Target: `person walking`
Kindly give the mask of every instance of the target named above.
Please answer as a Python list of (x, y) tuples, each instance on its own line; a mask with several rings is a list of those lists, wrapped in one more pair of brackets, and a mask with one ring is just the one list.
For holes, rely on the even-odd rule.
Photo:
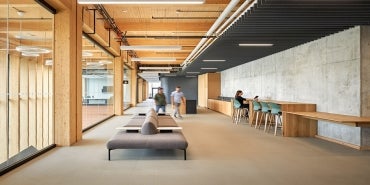
[(166, 98), (164, 93), (163, 92), (163, 88), (161, 87), (159, 87), (157, 92), (154, 97), (156, 108), (156, 113), (158, 113), (160, 108), (161, 110), (162, 108), (162, 110), (165, 114), (166, 110)]
[(180, 108), (181, 103), (185, 102), (184, 94), (185, 93), (181, 92), (181, 87), (179, 86), (177, 86), (175, 90), (171, 94), (171, 101), (172, 107), (174, 110), (174, 117), (178, 118), (176, 117), (179, 116), (177, 117), (182, 118), (179, 108)]

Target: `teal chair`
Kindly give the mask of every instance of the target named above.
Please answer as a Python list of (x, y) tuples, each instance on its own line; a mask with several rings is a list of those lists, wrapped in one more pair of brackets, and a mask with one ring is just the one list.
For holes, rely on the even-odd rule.
[[(253, 100), (253, 109), (252, 122), (253, 120), (253, 119), (255, 119), (255, 127), (256, 127), (258, 121), (259, 115), (259, 114), (261, 111), (261, 106), (259, 102), (255, 100)], [(254, 118), (254, 117), (256, 114), (256, 117)], [(250, 125), (253, 126), (253, 124)]]
[(246, 114), (247, 114), (248, 109), (246, 108), (240, 108), (241, 105), (240, 102), (234, 99), (232, 100), (233, 102), (233, 117), (232, 115), (233, 121), (234, 123), (238, 124), (242, 118), (245, 118), (247, 120)]
[(239, 107), (241, 106), (240, 102), (234, 99), (232, 99), (233, 103), (233, 113), (232, 115), (233, 123), (239, 124), (237, 123), (240, 122), (242, 111), (243, 110)]
[(277, 129), (279, 125), (279, 123), (283, 134), (282, 125), (283, 125), (281, 117), (282, 117), (282, 115), (281, 106), (275, 103), (270, 102), (269, 105), (271, 107), (270, 118), (271, 116), (270, 124), (268, 130), (269, 130), (272, 124), (271, 125), (272, 121), (272, 118), (274, 118), (275, 122), (275, 127), (274, 134), (276, 137), (277, 133)]
[(269, 107), (268, 103), (264, 102), (260, 102), (261, 106), (261, 114), (262, 112), (261, 118), (258, 125), (254, 126), (257, 128), (258, 126), (258, 130), (260, 128), (263, 116), (264, 118), (265, 116), (265, 126), (264, 130), (266, 130), (267, 121), (270, 113), (271, 111), (270, 107)]

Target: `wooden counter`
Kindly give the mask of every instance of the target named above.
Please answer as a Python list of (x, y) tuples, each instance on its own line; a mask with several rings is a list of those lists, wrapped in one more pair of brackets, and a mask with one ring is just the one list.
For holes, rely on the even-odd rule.
[[(299, 128), (296, 126), (298, 125), (290, 123), (287, 121), (291, 118), (288, 118), (286, 113), (289, 112), (315, 112), (316, 110), (316, 104), (309, 103), (291, 102), (287, 101), (267, 100), (259, 100), (259, 102), (264, 102), (268, 103), (270, 102), (275, 103), (281, 106), (283, 122), (283, 136), (312, 136), (312, 130), (316, 133), (317, 131), (317, 124), (311, 121), (309, 121), (301, 125), (305, 125), (305, 127), (303, 128)], [(253, 114), (253, 100), (249, 100), (249, 104), (250, 116), (254, 115)], [(303, 134), (297, 134), (298, 132), (298, 128), (300, 131), (301, 132), (306, 133), (311, 133), (311, 134), (307, 135)], [(256, 120), (250, 119), (249, 122), (250, 124), (254, 124)]]
[(208, 99), (207, 104), (207, 108), (224, 114), (230, 116), (232, 115), (232, 105), (230, 101), (219, 100), (215, 99)]

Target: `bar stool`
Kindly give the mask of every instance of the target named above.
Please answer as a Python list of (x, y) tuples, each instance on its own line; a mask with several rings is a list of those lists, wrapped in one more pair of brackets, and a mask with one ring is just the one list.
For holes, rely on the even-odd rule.
[(261, 111), (261, 106), (259, 102), (255, 100), (253, 100), (253, 114), (251, 120), (252, 118), (252, 122), (251, 126), (253, 126), (253, 120), (255, 115), (256, 115), (255, 122), (255, 126), (257, 125), (257, 121), (258, 121), (259, 114)]
[[(260, 102), (261, 106), (261, 111), (262, 113), (261, 118), (258, 125), (258, 129), (260, 128), (263, 116), (265, 116), (265, 126), (264, 130), (266, 130), (267, 120), (269, 115), (271, 111), (271, 110), (267, 103), (265, 102)], [(257, 128), (257, 124), (255, 127)]]
[(275, 129), (274, 133), (275, 137), (277, 133), (277, 128), (280, 123), (280, 126), (283, 134), (282, 125), (283, 125), (281, 117), (282, 117), (281, 106), (275, 103), (270, 102), (269, 105), (271, 107), (270, 118), (271, 116), (270, 124), (268, 129), (269, 131), (269, 127), (270, 128), (272, 124), (271, 125), (272, 121), (272, 118), (274, 118), (275, 122)]
[(240, 122), (242, 111), (243, 113), (242, 108), (239, 107), (241, 106), (240, 102), (234, 99), (232, 99), (233, 103), (233, 111), (232, 115), (233, 123), (239, 124), (237, 123)]

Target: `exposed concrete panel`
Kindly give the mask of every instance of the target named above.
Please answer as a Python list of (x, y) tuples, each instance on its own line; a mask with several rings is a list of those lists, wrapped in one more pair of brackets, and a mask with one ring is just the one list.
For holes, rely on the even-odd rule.
[[(317, 104), (317, 111), (327, 112), (359, 116), (370, 115), (370, 27), (364, 28), (356, 27), (296, 47), (226, 70), (221, 73), (222, 85), (222, 96), (234, 96), (236, 90), (240, 89), (248, 92), (243, 95), (246, 97), (253, 97), (258, 94), (261, 99), (272, 99), (290, 101), (314, 103)], [(357, 145), (361, 145), (361, 129), (337, 124), (331, 124), (319, 121), (318, 131), (320, 135)]]
[(361, 27), (361, 116), (370, 116), (370, 27)]
[(318, 135), (321, 136), (334, 139), (348, 143), (359, 146), (361, 145), (361, 130), (359, 127), (355, 127), (339, 124), (321, 121), (318, 125)]

